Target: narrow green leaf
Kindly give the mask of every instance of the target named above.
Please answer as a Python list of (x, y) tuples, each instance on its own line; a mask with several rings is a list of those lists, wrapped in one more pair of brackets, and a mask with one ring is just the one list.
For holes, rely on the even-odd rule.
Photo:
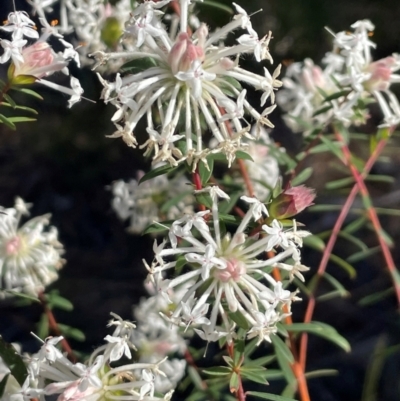
[(312, 371), (305, 373), (305, 377), (308, 379), (323, 377), (330, 377), (338, 375), (339, 373), (337, 370), (333, 369), (319, 369), (321, 370)]
[(255, 368), (242, 367), (240, 370), (241, 377), (257, 383), (265, 385), (268, 384), (266, 377), (267, 377), (267, 369), (266, 369), (262, 367), (253, 367)]
[[(262, 357), (252, 360), (250, 360), (246, 361), (246, 366), (254, 366), (252, 365), (259, 366), (265, 366), (271, 363), (276, 360), (276, 356), (274, 355), (269, 355)], [(257, 338), (253, 339), (258, 341), (258, 339)], [(246, 344), (246, 348), (247, 350), (247, 346)]]
[(203, 186), (206, 186), (213, 172), (214, 164), (214, 159), (208, 157), (207, 161), (207, 165), (202, 161), (201, 160), (198, 166), (199, 166), (199, 173), (201, 180)]
[(349, 293), (341, 283), (335, 278), (328, 273), (326, 272), (324, 272), (324, 276), (323, 274), (324, 279), (328, 281), (332, 286), (334, 288), (339, 292), (340, 296), (345, 297), (349, 295)]
[(43, 97), (41, 95), (34, 91), (30, 89), (26, 88), (13, 88), (13, 89), (31, 96), (36, 98), (40, 100), (43, 100)]
[(8, 102), (13, 109), (15, 109), (17, 105), (16, 104), (14, 100), (7, 94), (3, 94), (4, 99)]
[(85, 341), (85, 334), (80, 330), (76, 328), (63, 324), (58, 323), (59, 328), (61, 332), (64, 336), (81, 342)]
[(28, 75), (18, 75), (12, 78), (12, 85), (29, 85), (34, 83), (38, 79), (34, 76)]
[(325, 248), (325, 244), (323, 240), (317, 236), (315, 235), (310, 235), (308, 236), (303, 238), (303, 243), (304, 245), (316, 250), (318, 250), (322, 252)]
[(374, 174), (372, 175), (368, 175), (365, 179), (365, 181), (374, 182), (388, 183), (391, 184), (395, 182), (395, 178), (387, 175), (382, 175)]
[(229, 13), (231, 16), (233, 13), (233, 12), (232, 8), (226, 5), (216, 1), (210, 0), (202, 0), (204, 1), (199, 4), (200, 9), (203, 6), (207, 6), (211, 8), (218, 9), (225, 12)]
[(380, 246), (376, 246), (368, 249), (359, 251), (353, 254), (346, 259), (349, 263), (355, 263), (361, 261), (361, 260), (365, 260), (371, 256), (377, 253), (381, 250)]
[[(20, 106), (18, 105), (14, 107), (14, 109), (19, 110), (23, 110), (31, 113), (37, 115), (38, 113), (35, 109), (25, 106)], [(9, 103), (5, 102), (1, 103), (1, 106), (12, 107)]]
[(325, 97), (324, 102), (328, 102), (334, 100), (339, 99), (339, 98), (347, 96), (350, 92), (349, 90), (344, 90), (337, 92), (331, 95)]
[(272, 401), (296, 401), (295, 399), (282, 396), (278, 395), (261, 392), (251, 391), (246, 392), (247, 395), (250, 395), (264, 399)]
[(277, 356), (282, 356), (288, 363), (293, 364), (294, 362), (294, 358), (289, 348), (285, 343), (280, 337), (276, 335), (272, 335), (271, 338), (272, 344), (274, 345)]
[(330, 105), (320, 108), (313, 113), (313, 117), (317, 116), (326, 112), (330, 110), (331, 108), (332, 110), (332, 105)]
[(364, 216), (363, 216), (361, 217), (360, 217), (348, 224), (342, 231), (344, 231), (348, 233), (352, 233), (357, 231), (364, 226), (364, 225), (367, 220), (368, 219)]
[(383, 291), (376, 292), (362, 298), (358, 301), (358, 304), (362, 306), (366, 306), (374, 304), (380, 301), (385, 298), (389, 297), (390, 296), (394, 293), (394, 289), (395, 288), (391, 287), (390, 288)]
[(12, 345), (8, 343), (3, 340), (2, 336), (0, 336), (0, 356), (5, 364), (9, 369), (11, 373), (20, 385), (22, 386), (28, 374), (24, 363), (21, 357)]
[(253, 158), (247, 153), (243, 151), (239, 150), (236, 153), (236, 157), (237, 159), (248, 160), (254, 162)]
[(342, 297), (342, 293), (338, 290), (333, 290), (317, 297), (316, 296), (317, 301), (322, 302), (330, 300), (335, 298)]
[(338, 256), (333, 254), (330, 255), (330, 260), (340, 267), (344, 269), (349, 275), (350, 278), (355, 278), (357, 274), (356, 269), (346, 261)]
[(143, 71), (147, 70), (150, 68), (155, 67), (157, 66), (157, 62), (153, 58), (149, 57), (143, 57), (138, 59), (132, 60), (124, 64), (120, 67), (120, 71), (123, 73), (136, 74)]
[(336, 331), (333, 327), (321, 322), (312, 322), (308, 323), (294, 323), (289, 325), (285, 325), (289, 332), (298, 333), (307, 332), (321, 337), (327, 339), (347, 352), (350, 352), (351, 347), (348, 341)]
[(338, 142), (329, 140), (327, 137), (323, 136), (321, 136), (321, 141), (326, 144), (330, 151), (341, 160), (342, 160), (343, 157), (340, 143)]
[(47, 317), (45, 313), (42, 313), (42, 314), (38, 323), (37, 324), (37, 334), (39, 338), (45, 338), (49, 336), (49, 322)]
[(188, 373), (195, 387), (199, 390), (204, 390), (203, 386), (203, 382), (200, 375), (199, 374), (195, 368), (191, 366), (189, 366), (188, 369)]
[(8, 379), (10, 376), (10, 374), (5, 374), (0, 383), (0, 399), (1, 399), (4, 393), (5, 388), (7, 384)]
[(8, 120), (13, 123), (29, 122), (36, 121), (38, 120), (36, 118), (24, 117), (8, 117)]
[(196, 193), (195, 196), (198, 203), (204, 205), (206, 208), (211, 209), (212, 205), (212, 201), (210, 195), (206, 193)]
[(51, 308), (55, 307), (66, 311), (72, 311), (74, 308), (72, 302), (67, 299), (63, 297), (58, 294), (58, 291), (53, 291), (47, 294), (46, 293), (46, 298)]
[(303, 170), (291, 181), (291, 185), (294, 186), (300, 185), (309, 179), (313, 173), (313, 169), (312, 167), (308, 167)]
[(218, 207), (218, 211), (223, 214), (228, 214), (233, 208), (236, 204), (238, 200), (242, 195), (242, 191), (238, 192), (235, 192), (231, 194), (230, 195), (230, 199), (225, 200), (219, 203)]
[(230, 319), (231, 319), (241, 328), (248, 330), (250, 329), (250, 324), (240, 311), (233, 312), (229, 311), (228, 314)]
[(213, 367), (202, 370), (203, 373), (213, 376), (225, 376), (231, 374), (232, 370), (228, 367), (224, 366), (216, 366), (218, 367)]
[(349, 233), (345, 231), (341, 231), (338, 236), (345, 239), (350, 242), (352, 243), (362, 250), (367, 250), (368, 248), (363, 241)]
[(168, 164), (153, 169), (147, 173), (140, 179), (139, 184), (146, 181), (161, 175), (167, 174), (176, 169), (176, 167), (171, 166)]
[(31, 301), (31, 302), (40, 303), (39, 299), (33, 296), (16, 291), (10, 290), (2, 290), (1, 292), (3, 292), (14, 296), (18, 298), (20, 298)]
[(354, 184), (354, 178), (352, 177), (348, 177), (344, 178), (328, 182), (325, 184), (325, 188), (328, 189), (332, 190), (333, 189), (338, 189), (346, 187), (352, 184)]
[(0, 114), (0, 122), (1, 122), (8, 126), (10, 129), (15, 130), (16, 128), (14, 124), (9, 120), (10, 119), (4, 116), (5, 115)]
[(233, 372), (231, 377), (230, 380), (229, 385), (231, 394), (232, 393), (237, 392), (239, 388), (239, 377), (237, 373), (235, 372)]
[(172, 220), (170, 221), (164, 221), (161, 223), (155, 222), (157, 223), (153, 223), (150, 225), (143, 231), (142, 235), (153, 233), (158, 233), (163, 232), (169, 230), (169, 228), (172, 224), (173, 222)]

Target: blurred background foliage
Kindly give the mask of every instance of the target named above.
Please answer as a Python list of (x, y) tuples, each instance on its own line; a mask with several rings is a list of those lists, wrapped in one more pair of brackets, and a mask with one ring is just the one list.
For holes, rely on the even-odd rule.
[[(77, 349), (87, 352), (105, 336), (105, 326), (110, 310), (130, 320), (133, 306), (144, 293), (142, 285), (145, 275), (142, 258), (150, 259), (152, 238), (128, 235), (123, 224), (117, 219), (110, 206), (111, 194), (107, 187), (113, 180), (135, 178), (138, 171), (149, 166), (140, 151), (129, 148), (120, 140), (104, 138), (114, 131), (110, 119), (114, 109), (99, 101), (95, 104), (83, 101), (68, 111), (64, 95), (41, 88), (36, 89), (43, 95), (44, 101), (29, 99), (29, 105), (39, 111), (37, 123), (20, 124), (16, 133), (0, 125), (0, 204), (9, 208), (17, 195), (34, 204), (32, 216), (52, 212), (52, 222), (58, 229), (66, 250), (67, 264), (61, 272), (60, 280), (51, 287), (60, 289), (60, 293), (74, 303), (75, 313), (60, 312), (57, 316), (60, 322), (78, 327), (86, 333), (86, 342), (73, 344)], [(334, 266), (330, 266), (328, 271), (341, 281), (350, 292), (350, 297), (321, 303), (317, 308), (315, 318), (332, 325), (352, 343), (352, 353), (346, 354), (320, 339), (310, 338), (308, 370), (331, 368), (340, 370), (338, 376), (314, 379), (309, 381), (312, 400), (335, 401), (375, 400), (396, 401), (400, 399), (400, 356), (396, 344), (400, 343), (400, 320), (392, 294), (377, 302), (363, 307), (358, 301), (369, 294), (390, 288), (391, 283), (379, 255), (356, 265), (359, 274), (352, 281)], [(328, 26), (334, 31), (346, 30), (356, 20), (368, 18), (377, 26), (373, 40), (379, 45), (374, 56), (380, 58), (400, 50), (400, 2), (391, 0), (237, 0), (249, 13), (256, 12), (252, 20), (260, 35), (273, 30), (271, 49), (275, 64), (302, 60), (308, 56), (318, 62), (331, 46), (331, 36), (323, 27)], [(9, 299), (0, 303), (0, 331), (7, 341), (22, 342), (26, 351), (34, 351), (37, 347), (36, 341), (27, 335), (40, 315), (40, 307), (21, 308)], [(399, 138), (394, 138), (394, 144), (386, 154), (392, 162), (376, 164), (375, 170), (394, 176), (393, 184), (372, 187), (375, 200), (392, 193), (390, 208), (399, 208), (400, 175)], [(324, 185), (327, 180), (328, 160), (314, 157), (307, 162), (316, 170), (307, 184), (318, 189), (317, 203), (324, 201)], [(299, 140), (289, 132), (280, 119), (279, 112), (274, 112), (271, 118), (276, 126), (271, 135), (292, 153), (299, 150)], [(304, 214), (300, 219), (314, 233), (326, 230), (334, 225), (336, 213)], [(87, 98), (97, 100), (102, 87), (89, 69), (77, 70), (72, 71), (81, 81)], [(200, 16), (212, 26), (221, 25), (232, 17), (228, 12), (200, 4)], [(383, 225), (398, 243), (399, 238), (399, 218), (383, 218)], [(305, 263), (315, 269), (321, 256), (306, 250)], [(11, 8), (11, 1), (3, 0), (0, 6), (0, 16), (4, 21)], [(348, 242), (339, 242), (334, 251), (339, 254), (349, 255)], [(301, 320), (305, 303), (295, 306), (295, 320)], [(340, 203), (346, 198), (338, 191), (335, 199), (330, 198), (330, 203)], [(250, 57), (243, 61), (248, 69), (258, 68)], [(374, 245), (375, 238), (366, 231), (364, 241)], [(395, 260), (400, 266), (400, 253), (397, 247), (393, 249)], [(18, 8), (28, 9), (24, 0), (16, 2)], [(372, 390), (365, 393), (365, 379)], [(231, 6), (231, 1), (224, 0), (224, 5)]]

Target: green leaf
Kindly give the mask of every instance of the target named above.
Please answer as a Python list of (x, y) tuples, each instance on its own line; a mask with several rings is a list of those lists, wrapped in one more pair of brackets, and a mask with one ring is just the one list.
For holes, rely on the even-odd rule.
[(245, 330), (249, 330), (251, 326), (247, 320), (240, 311), (233, 312), (229, 311), (228, 314), (230, 319), (234, 321), (239, 327), (244, 329)]
[(325, 244), (323, 240), (317, 236), (315, 235), (310, 235), (308, 236), (303, 238), (303, 243), (304, 245), (316, 250), (318, 250), (322, 252), (325, 248)]
[(334, 329), (333, 327), (321, 322), (312, 322), (308, 323), (296, 323), (285, 325), (289, 332), (298, 333), (306, 332), (312, 334), (319, 336), (326, 339), (330, 341), (341, 348), (346, 352), (350, 352), (351, 348), (349, 342)]
[(4, 103), (1, 103), (1, 106), (11, 107), (12, 108), (26, 111), (36, 115), (39, 113), (34, 109), (26, 106), (21, 106), (17, 105), (14, 107), (12, 107), (12, 105), (6, 102), (2, 102)]
[(64, 336), (81, 342), (85, 341), (85, 334), (80, 330), (67, 325), (58, 323), (58, 326), (61, 332)]
[(213, 367), (202, 370), (203, 373), (213, 376), (225, 376), (231, 374), (232, 371), (231, 368), (224, 366), (220, 366), (216, 367)]
[(236, 392), (238, 391), (239, 387), (239, 377), (237, 373), (235, 372), (233, 372), (231, 377), (230, 380), (229, 384), (230, 390), (231, 393)]
[(50, 308), (51, 308), (55, 307), (65, 311), (72, 311), (74, 308), (73, 304), (67, 299), (59, 295), (58, 291), (56, 290), (45, 295), (45, 296)]
[(361, 251), (357, 252), (354, 253), (347, 258), (348, 263), (355, 263), (360, 261), (361, 260), (365, 260), (369, 258), (371, 256), (381, 251), (381, 247), (379, 245), (371, 248), (365, 249)]
[(324, 279), (328, 281), (332, 286), (334, 288), (338, 291), (341, 297), (345, 297), (349, 295), (349, 293), (341, 283), (335, 278), (328, 273), (326, 272), (324, 272), (324, 276), (323, 274)]
[(332, 100), (335, 100), (348, 95), (351, 92), (348, 90), (342, 90), (344, 91), (340, 91), (333, 94), (325, 97), (324, 102), (328, 102)]
[(39, 338), (45, 338), (49, 336), (49, 322), (46, 314), (44, 313), (43, 312), (38, 323), (37, 324), (37, 334)]
[(150, 57), (144, 57), (138, 59), (132, 60), (126, 63), (121, 66), (120, 71), (123, 73), (137, 74), (138, 73), (149, 69), (150, 68), (158, 66), (156, 60)]
[(31, 296), (27, 294), (16, 291), (10, 290), (2, 290), (1, 292), (3, 292), (14, 296), (20, 298), (28, 300), (36, 303), (40, 303), (40, 300), (37, 298), (33, 296)]
[(296, 401), (295, 399), (282, 396), (278, 395), (261, 392), (251, 391), (247, 391), (246, 394), (249, 395), (272, 401)]
[(10, 119), (4, 116), (5, 115), (0, 114), (0, 122), (1, 122), (8, 126), (10, 129), (15, 130), (16, 128), (14, 124), (9, 120)]
[(346, 187), (352, 184), (354, 184), (354, 178), (352, 177), (348, 177), (344, 178), (328, 182), (325, 184), (325, 188), (328, 189), (332, 190), (333, 189), (338, 189)]
[(385, 298), (389, 297), (390, 296), (394, 293), (394, 289), (395, 288), (391, 287), (390, 288), (383, 291), (376, 292), (362, 298), (358, 301), (358, 304), (362, 306), (366, 306), (374, 304), (380, 301)]
[(216, 1), (210, 0), (203, 0), (203, 2), (199, 3), (199, 7), (206, 6), (212, 8), (218, 9), (225, 12), (229, 13), (231, 16), (233, 13), (233, 12), (232, 8), (226, 5)]
[(21, 116), (23, 117), (8, 117), (8, 120), (13, 123), (30, 122), (38, 120), (35, 118), (25, 117)]
[(203, 186), (206, 186), (213, 172), (214, 164), (214, 160), (211, 158), (207, 158), (207, 165), (202, 161), (201, 160), (198, 166), (199, 166), (199, 173), (201, 180)]
[(233, 208), (242, 194), (242, 192), (235, 192), (231, 194), (230, 195), (230, 199), (225, 200), (219, 203), (218, 207), (218, 211), (223, 214), (228, 214)]
[(210, 195), (206, 193), (196, 193), (195, 196), (198, 203), (204, 205), (206, 208), (211, 209), (212, 207), (212, 201)]
[(162, 175), (167, 174), (176, 169), (176, 167), (173, 167), (168, 164), (166, 165), (165, 165), (155, 168), (148, 172), (140, 179), (139, 184), (156, 177)]
[(338, 235), (339, 237), (343, 238), (352, 243), (356, 246), (362, 250), (367, 250), (368, 248), (365, 243), (358, 238), (350, 234), (345, 231), (341, 231)]
[(254, 162), (253, 158), (247, 153), (243, 151), (239, 150), (236, 153), (236, 157), (237, 159), (248, 160)]
[(363, 216), (361, 217), (360, 217), (355, 220), (347, 225), (342, 231), (344, 231), (348, 233), (352, 233), (358, 231), (364, 225), (367, 220), (368, 219), (364, 216)]
[(321, 141), (325, 144), (326, 144), (329, 150), (330, 151), (341, 160), (342, 160), (343, 157), (341, 148), (341, 144), (338, 142), (329, 140), (327, 137), (323, 136), (321, 136)]
[(195, 387), (199, 390), (204, 390), (203, 386), (203, 382), (199, 374), (195, 368), (191, 366), (189, 366), (188, 369), (188, 373)]
[(13, 89), (31, 96), (36, 98), (40, 100), (43, 100), (43, 97), (41, 95), (34, 91), (30, 89), (26, 88), (13, 88)]
[(293, 364), (294, 362), (294, 358), (290, 349), (280, 337), (276, 335), (272, 335), (271, 338), (272, 344), (274, 345), (276, 353), (278, 357), (280, 356), (285, 359), (288, 363)]
[(305, 377), (308, 379), (323, 377), (330, 377), (338, 375), (339, 373), (337, 370), (333, 369), (319, 369), (321, 370), (312, 371), (305, 373)]
[(267, 369), (263, 367), (241, 367), (240, 371), (241, 377), (245, 378), (249, 380), (260, 384), (264, 384), (264, 385), (268, 384), (266, 377), (267, 377)]
[(18, 106), (17, 105), (13, 99), (7, 94), (3, 94), (4, 99), (8, 102), (13, 109), (14, 109)]
[(330, 110), (331, 108), (332, 110), (332, 105), (330, 105), (320, 108), (313, 113), (313, 117), (317, 116), (326, 112)]
[[(265, 366), (271, 363), (276, 360), (276, 356), (274, 355), (268, 355), (263, 357), (262, 357), (252, 360), (246, 361), (246, 366), (254, 366), (252, 365), (259, 366)], [(258, 339), (256, 337), (254, 340), (258, 341)], [(246, 346), (246, 351), (247, 349), (247, 344)]]
[(3, 340), (2, 336), (0, 336), (0, 356), (5, 364), (9, 369), (11, 373), (20, 385), (22, 386), (28, 374), (24, 363), (21, 357), (12, 345), (8, 343)]
[(307, 167), (302, 171), (291, 181), (291, 185), (294, 186), (300, 185), (309, 179), (313, 173), (313, 168), (311, 167)]
[(356, 269), (346, 261), (339, 257), (339, 256), (332, 254), (330, 256), (330, 260), (342, 268), (348, 273), (350, 278), (355, 278), (357, 274)]
[(169, 230), (169, 227), (172, 225), (173, 221), (174, 220), (169, 220), (171, 221), (164, 221), (161, 223), (155, 222), (150, 225), (143, 231), (142, 235), (153, 233), (158, 233), (163, 232)]

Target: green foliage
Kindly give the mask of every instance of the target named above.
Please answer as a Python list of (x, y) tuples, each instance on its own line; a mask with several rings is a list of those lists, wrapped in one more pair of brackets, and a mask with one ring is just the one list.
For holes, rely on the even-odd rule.
[[(28, 374), (27, 370), (23, 361), (21, 357), (12, 345), (4, 341), (0, 335), (0, 356), (5, 364), (10, 370), (12, 376), (16, 379), (18, 383), (22, 386)], [(5, 384), (0, 385), (4, 388)]]

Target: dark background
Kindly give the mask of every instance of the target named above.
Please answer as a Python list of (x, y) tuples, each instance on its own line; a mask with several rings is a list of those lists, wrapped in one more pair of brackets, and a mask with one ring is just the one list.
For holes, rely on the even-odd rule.
[[(110, 206), (111, 194), (107, 187), (113, 180), (134, 178), (138, 169), (149, 167), (139, 151), (128, 148), (121, 140), (104, 138), (114, 130), (109, 118), (115, 110), (99, 101), (95, 104), (83, 101), (73, 106), (72, 110), (66, 109), (67, 97), (38, 86), (36, 90), (44, 96), (44, 101), (14, 98), (39, 110), (38, 123), (20, 124), (15, 133), (0, 125), (0, 205), (11, 207), (16, 196), (33, 203), (32, 216), (52, 212), (52, 224), (58, 228), (60, 239), (65, 247), (67, 264), (60, 273), (60, 280), (51, 285), (74, 303), (75, 313), (57, 312), (58, 321), (80, 328), (87, 335), (86, 342), (72, 344), (79, 350), (87, 352), (100, 343), (106, 334), (105, 325), (111, 310), (127, 319), (132, 319), (132, 307), (144, 294), (142, 286), (145, 274), (141, 258), (151, 259), (152, 238), (129, 235), (125, 231), (126, 226), (117, 219)], [(370, 293), (390, 288), (391, 282), (381, 259), (377, 256), (357, 265), (357, 279), (350, 280), (335, 266), (329, 266), (328, 271), (343, 282), (350, 292), (350, 297), (322, 303), (317, 306), (315, 319), (331, 324), (352, 343), (352, 352), (347, 354), (326, 342), (312, 337), (309, 341), (308, 371), (332, 368), (340, 370), (338, 376), (309, 380), (312, 400), (333, 401), (360, 400), (366, 371), (378, 342), (382, 341), (389, 347), (400, 343), (400, 323), (393, 294), (370, 306), (362, 307), (357, 302)], [(328, 25), (333, 31), (345, 30), (356, 20), (368, 18), (376, 24), (374, 39), (378, 44), (376, 59), (400, 50), (400, 1), (380, 0), (335, 0), (273, 0), (269, 1), (251, 0), (246, 2), (237, 0), (249, 13), (264, 8), (251, 19), (260, 35), (273, 31), (271, 50), (275, 64), (285, 61), (299, 61), (308, 56), (318, 62), (330, 48), (331, 37), (323, 28)], [(25, 350), (31, 352), (37, 349), (37, 342), (27, 335), (42, 312), (38, 306), (17, 308), (11, 300), (0, 301), (0, 332), (7, 341), (21, 342)], [(400, 399), (400, 360), (398, 352), (388, 353), (379, 382), (378, 395), (371, 400), (396, 401)], [(387, 153), (393, 158), (390, 164), (378, 163), (374, 172), (392, 174), (395, 178), (394, 185), (372, 188), (377, 200), (386, 192), (396, 193), (399, 188), (399, 159), (395, 146)], [(291, 152), (298, 151), (299, 139), (288, 132), (281, 120), (278, 111), (271, 117), (276, 127), (271, 135)], [(325, 200), (323, 186), (327, 178), (328, 162), (313, 157), (309, 162), (315, 167), (315, 173), (307, 184), (318, 189), (317, 203)], [(300, 218), (312, 232), (317, 233), (333, 227), (336, 214), (304, 214)], [(92, 71), (73, 69), (73, 73), (82, 81), (86, 97), (97, 100), (102, 89)], [(227, 22), (230, 16), (201, 6), (201, 14), (212, 27)], [(383, 219), (384, 226), (397, 241), (399, 235), (397, 218)], [(305, 250), (305, 263), (315, 271), (321, 255)], [(334, 253), (346, 256), (351, 252), (347, 243), (339, 241)], [(4, 21), (11, 8), (7, 1), (1, 0), (0, 16)], [(295, 307), (295, 319), (300, 320), (306, 302)], [(372, 246), (376, 244), (374, 236), (365, 230), (364, 240)], [(250, 57), (243, 61), (248, 68), (259, 69)], [(343, 201), (344, 197), (339, 193), (329, 203)], [(399, 265), (399, 251), (394, 247), (395, 260)], [(68, 84), (61, 76), (54, 78), (60, 83)], [(395, 195), (392, 208), (399, 207)], [(19, 1), (17, 8), (26, 3)]]

